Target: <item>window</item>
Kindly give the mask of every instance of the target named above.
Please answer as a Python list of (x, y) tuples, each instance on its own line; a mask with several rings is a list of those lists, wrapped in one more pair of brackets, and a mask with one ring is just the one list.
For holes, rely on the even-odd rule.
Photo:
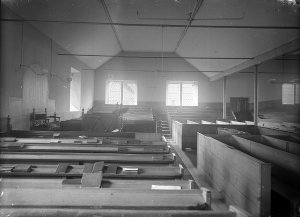
[(81, 72), (71, 67), (71, 73), (70, 90), (70, 111), (80, 111), (81, 107)]
[(198, 83), (194, 81), (186, 81), (182, 82), (178, 81), (169, 81), (167, 82), (166, 99), (166, 105), (169, 106), (198, 106)]
[(300, 102), (300, 84), (285, 83), (283, 84), (282, 85), (282, 104), (290, 105), (299, 104)]
[(137, 105), (137, 83), (136, 81), (124, 80), (107, 80), (106, 85), (106, 92), (105, 103), (108, 104), (114, 104), (133, 105)]

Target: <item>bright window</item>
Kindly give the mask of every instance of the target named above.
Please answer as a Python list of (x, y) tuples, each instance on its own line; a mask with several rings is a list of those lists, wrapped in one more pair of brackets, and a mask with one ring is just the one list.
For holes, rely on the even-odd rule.
[(198, 83), (194, 81), (169, 81), (167, 82), (166, 99), (166, 105), (169, 106), (198, 106)]
[(70, 90), (70, 111), (80, 111), (81, 107), (81, 72), (71, 67), (71, 73)]
[(300, 84), (297, 84), (286, 83), (282, 84), (282, 104), (290, 105), (299, 104), (300, 102)]
[(124, 80), (107, 80), (106, 85), (106, 94), (105, 103), (108, 104), (114, 104), (133, 105), (137, 105), (137, 83), (136, 81)]

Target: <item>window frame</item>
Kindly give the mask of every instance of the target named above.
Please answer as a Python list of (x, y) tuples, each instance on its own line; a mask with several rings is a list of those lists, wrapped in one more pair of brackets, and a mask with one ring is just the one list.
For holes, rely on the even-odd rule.
[[(109, 103), (109, 93), (108, 86), (110, 82), (119, 82), (121, 83), (121, 87), (120, 94), (121, 95), (120, 104), (121, 105), (137, 106), (138, 104), (138, 87), (137, 80), (122, 80), (108, 79), (106, 80), (105, 91), (105, 104), (108, 105), (116, 105), (112, 103)], [(124, 102), (124, 82), (133, 83), (136, 85), (136, 91), (135, 95), (136, 99), (136, 104), (123, 104)]]
[[(175, 107), (198, 107), (199, 103), (199, 97), (198, 92), (199, 90), (198, 85), (198, 81), (173, 81), (167, 80), (166, 83), (166, 106)], [(195, 97), (197, 97), (196, 101), (196, 105), (183, 105), (183, 84), (193, 84), (197, 86), (197, 93)], [(179, 102), (179, 105), (172, 105), (168, 104), (168, 97), (169, 91), (168, 93), (169, 84), (180, 84)]]
[[(285, 106), (292, 105), (299, 105), (300, 103), (300, 85), (299, 83), (282, 83), (281, 87), (282, 89), (282, 105), (287, 105)], [(292, 87), (291, 93), (285, 93), (284, 90), (286, 89), (283, 87), (287, 85)], [(292, 99), (286, 98), (288, 99), (286, 99), (283, 97), (288, 95), (292, 95)]]

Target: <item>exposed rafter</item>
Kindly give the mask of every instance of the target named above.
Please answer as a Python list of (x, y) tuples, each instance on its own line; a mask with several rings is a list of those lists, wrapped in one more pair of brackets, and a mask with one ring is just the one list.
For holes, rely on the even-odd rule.
[(219, 74), (211, 77), (210, 80), (213, 81), (218, 80), (224, 77), (224, 76), (228, 76), (235, 73), (255, 65), (258, 65), (268, 60), (270, 60), (287, 53), (289, 53), (297, 50), (300, 49), (300, 37), (296, 39), (291, 41), (271, 50), (259, 55), (254, 58), (250, 60), (246, 60), (246, 61), (227, 70), (226, 70)]
[(197, 0), (197, 1), (193, 10), (190, 14), (189, 18), (188, 19), (188, 23), (185, 28), (181, 34), (174, 50), (175, 51), (177, 50), (186, 34), (193, 21), (201, 6), (204, 0)]
[(108, 9), (106, 4), (105, 0), (98, 0), (99, 2), (102, 6), (105, 12), (108, 19), (111, 24), (111, 27), (114, 33), (116, 39), (118, 43), (119, 47), (121, 50), (121, 51), (123, 50), (120, 39), (117, 33), (116, 29), (114, 25), (112, 25), (113, 22)]
[[(73, 56), (92, 57), (106, 57), (123, 58), (127, 58), (146, 59), (160, 59), (163, 57), (161, 56), (149, 56), (131, 55), (115, 55), (97, 54), (83, 54), (65, 53), (60, 53), (57, 55), (64, 56)], [(202, 57), (184, 56), (163, 56), (164, 59), (195, 59), (214, 60), (245, 60), (252, 59), (254, 58), (248, 57)]]

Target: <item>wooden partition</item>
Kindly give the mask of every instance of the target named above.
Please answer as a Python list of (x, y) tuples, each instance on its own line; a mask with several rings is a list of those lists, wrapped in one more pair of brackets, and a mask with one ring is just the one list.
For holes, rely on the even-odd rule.
[(268, 217), (270, 214), (270, 197), (271, 175), (271, 165), (250, 156), (214, 138), (197, 133), (197, 168), (211, 184), (214, 189), (220, 193), (228, 204), (235, 204), (249, 212), (254, 216)]
[(253, 126), (243, 125), (232, 125), (228, 126), (228, 125), (206, 124), (191, 124), (181, 123), (177, 121), (173, 121), (172, 128), (172, 138), (176, 143), (178, 145), (183, 149), (189, 148), (194, 149), (198, 148), (197, 147), (197, 132), (199, 132), (203, 134), (217, 134), (217, 129), (221, 127), (228, 128), (228, 127), (253, 134), (260, 134), (259, 129)]
[(300, 155), (300, 142), (285, 140), (284, 137), (280, 139), (277, 137), (275, 137), (264, 135), (260, 136), (251, 136), (243, 137), (257, 142), (258, 142), (283, 151), (291, 153), (296, 155)]
[(262, 137), (257, 136), (241, 135), (234, 135), (230, 136), (214, 136), (215, 139), (226, 144), (234, 147), (252, 156), (265, 162), (268, 162), (272, 164), (272, 189), (290, 201), (291, 205), (291, 216), (295, 216), (299, 212), (300, 194), (299, 190), (300, 184), (300, 157), (282, 150), (269, 146)]
[(117, 217), (121, 216), (124, 217), (175, 217), (237, 217), (252, 217), (249, 215), (245, 215), (245, 212), (242, 212), (238, 209), (233, 209), (231, 205), (231, 211), (221, 211), (189, 210), (165, 210), (149, 209), (145, 210), (127, 209), (112, 209), (102, 208), (84, 209), (79, 207), (71, 208), (21, 208), (15, 209), (6, 207), (1, 210), (4, 216), (11, 216), (18, 217), (25, 216), (21, 214), (26, 213), (26, 216), (36, 217), (43, 216), (53, 216), (57, 217), (74, 216), (79, 217), (94, 216)]
[(264, 140), (259, 137), (236, 135), (231, 136), (233, 137), (221, 138), (217, 138), (220, 140), (225, 141), (225, 138), (233, 146), (253, 156), (268, 162), (272, 163), (272, 173), (279, 178), (285, 178), (281, 176), (283, 175), (288, 176), (286, 178), (291, 177), (297, 178), (298, 175), (298, 182), (300, 179), (300, 160), (299, 156), (271, 147), (266, 144)]

